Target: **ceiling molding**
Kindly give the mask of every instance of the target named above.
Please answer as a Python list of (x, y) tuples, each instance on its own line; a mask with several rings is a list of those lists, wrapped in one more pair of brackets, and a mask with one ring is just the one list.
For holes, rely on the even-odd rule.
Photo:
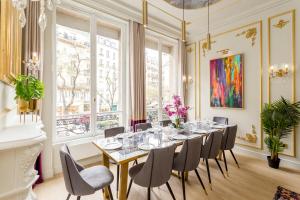
[[(267, 12), (269, 10), (280, 7), (290, 2), (290, 0), (277, 0), (275, 1), (271, 1), (254, 8), (237, 15), (234, 15), (221, 20), (214, 21), (211, 30), (214, 32), (218, 32), (223, 29), (230, 25), (234, 25), (239, 23), (240, 22), (250, 18), (258, 15), (259, 14)], [(199, 39), (205, 38), (207, 34), (207, 31), (206, 26), (199, 32), (190, 34), (189, 40), (193, 41)]]
[[(89, 7), (102, 12), (113, 15), (113, 16), (121, 18), (125, 20), (130, 20), (134, 21), (139, 22), (141, 23), (142, 15), (141, 11), (132, 6), (128, 5), (123, 2), (119, 0), (103, 0), (99, 1), (93, 0), (73, 0), (74, 3), (74, 1), (85, 6)], [(181, 31), (180, 29), (180, 25), (179, 23), (177, 27), (157, 17), (150, 15), (149, 16), (149, 27), (158, 31), (169, 34), (170, 35), (177, 38), (180, 38)]]

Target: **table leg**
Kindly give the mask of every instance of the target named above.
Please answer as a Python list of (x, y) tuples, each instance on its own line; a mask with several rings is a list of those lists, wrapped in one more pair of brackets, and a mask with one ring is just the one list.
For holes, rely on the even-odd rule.
[[(107, 155), (103, 154), (103, 165), (107, 167), (108, 169), (109, 167), (109, 157)], [(109, 197), (109, 193), (108, 188), (104, 188), (103, 191), (103, 199), (105, 200), (109, 200), (110, 198)]]
[(124, 163), (120, 165), (120, 177), (119, 194), (119, 200), (126, 200), (127, 187), (128, 175), (128, 163)]

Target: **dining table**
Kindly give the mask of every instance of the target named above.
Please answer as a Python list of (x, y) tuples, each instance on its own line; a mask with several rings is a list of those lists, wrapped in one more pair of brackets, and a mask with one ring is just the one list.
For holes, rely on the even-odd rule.
[[(203, 126), (199, 123), (193, 123), (187, 123), (184, 129), (179, 130), (174, 128), (166, 127), (155, 127), (144, 131), (124, 133), (119, 134), (114, 137), (106, 138), (102, 138), (94, 140), (93, 143), (101, 152), (103, 157), (103, 165), (109, 168), (110, 162), (111, 161), (120, 166), (120, 175), (119, 188), (118, 199), (122, 200), (126, 200), (127, 187), (129, 168), (129, 163), (134, 161), (140, 158), (147, 156), (150, 150), (154, 148), (161, 148), (169, 146), (174, 144), (177, 146), (181, 146), (186, 139), (190, 139), (196, 137), (206, 136), (210, 133), (220, 129), (223, 127), (215, 127), (210, 124), (210, 125)], [(109, 193), (107, 187), (103, 191), (104, 199), (109, 199)]]

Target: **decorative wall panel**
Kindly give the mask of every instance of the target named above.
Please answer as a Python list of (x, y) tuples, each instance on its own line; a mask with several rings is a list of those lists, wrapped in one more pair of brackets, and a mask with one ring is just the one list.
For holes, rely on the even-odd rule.
[[(278, 99), (282, 96), (292, 102), (296, 100), (296, 85), (295, 74), (296, 74), (295, 61), (295, 9), (287, 12), (281, 13), (274, 16), (268, 18), (268, 65), (269, 69), (268, 88), (268, 102), (270, 103)], [(283, 153), (283, 154), (291, 156), (295, 156), (296, 147), (295, 142), (295, 129), (288, 137), (283, 139), (283, 141), (287, 146)], [(272, 66), (273, 70), (276, 70), (288, 68), (288, 74), (282, 77), (270, 77), (271, 67)]]

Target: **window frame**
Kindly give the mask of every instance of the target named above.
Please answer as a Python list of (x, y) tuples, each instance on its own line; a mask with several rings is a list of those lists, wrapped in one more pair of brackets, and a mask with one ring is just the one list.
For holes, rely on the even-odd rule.
[(54, 65), (52, 69), (53, 73), (53, 87), (54, 91), (52, 96), (53, 104), (53, 134), (53, 143), (60, 143), (80, 139), (85, 139), (99, 137), (103, 137), (103, 131), (96, 133), (96, 121), (97, 113), (96, 109), (97, 87), (97, 44), (96, 40), (97, 34), (97, 21), (112, 24), (120, 29), (120, 44), (119, 48), (120, 50), (119, 61), (120, 71), (119, 76), (119, 80), (121, 87), (119, 90), (119, 94), (121, 98), (121, 109), (115, 112), (121, 113), (121, 125), (125, 125), (128, 120), (126, 115), (127, 111), (126, 100), (127, 99), (126, 94), (127, 83), (126, 82), (128, 74), (129, 60), (129, 56), (128, 52), (129, 46), (129, 22), (127, 21), (97, 10), (78, 4), (74, 2), (61, 2), (63, 3), (55, 8), (63, 9), (67, 10), (73, 13), (76, 12), (89, 18), (90, 36), (90, 76), (91, 80), (90, 87), (90, 102), (91, 108), (90, 127), (90, 131), (86, 134), (77, 136), (57, 137), (56, 116), (57, 80), (56, 73), (57, 75), (56, 56), (56, 43), (57, 39), (56, 34), (56, 26), (57, 22), (56, 17), (56, 9), (53, 13), (52, 29), (53, 33), (52, 35), (53, 55), (53, 61)]

